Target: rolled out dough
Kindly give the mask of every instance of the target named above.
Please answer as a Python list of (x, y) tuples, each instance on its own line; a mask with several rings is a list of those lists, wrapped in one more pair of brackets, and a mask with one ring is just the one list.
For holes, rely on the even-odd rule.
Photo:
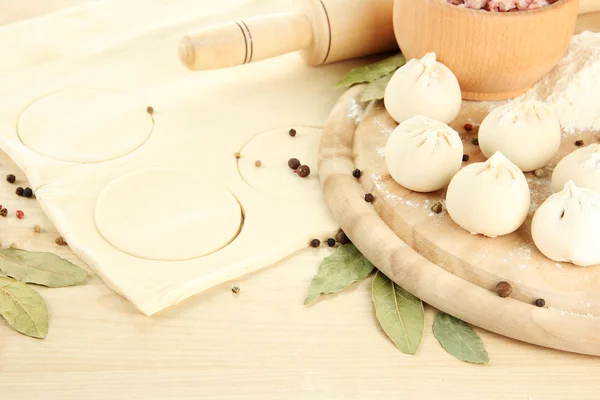
[[(0, 33), (0, 53), (12, 55), (0, 63), (0, 145), (26, 174), (39, 202), (75, 253), (91, 266), (109, 286), (132, 302), (143, 314), (150, 315), (206, 289), (274, 263), (307, 245), (312, 238), (327, 239), (339, 229), (323, 201), (316, 161), (320, 131), (341, 92), (334, 85), (350, 68), (373, 60), (350, 61), (317, 68), (307, 67), (297, 53), (225, 70), (191, 72), (181, 65), (177, 56), (178, 41), (185, 34), (219, 22), (289, 10), (287, 0), (269, 0), (257, 2), (178, 0), (151, 2), (144, 0), (105, 0), (4, 28)], [(286, 165), (290, 156), (309, 164), (312, 172), (308, 180), (297, 177)], [(180, 173), (147, 173), (151, 170), (185, 171)], [(293, 127), (299, 132), (294, 139), (286, 133)], [(262, 168), (255, 168), (255, 158), (261, 159)], [(151, 117), (146, 111), (147, 105), (155, 109)], [(14, 46), (14, 37), (19, 37), (19, 47)], [(244, 216), (240, 230), (240, 207)], [(242, 152), (239, 161), (233, 155)]]

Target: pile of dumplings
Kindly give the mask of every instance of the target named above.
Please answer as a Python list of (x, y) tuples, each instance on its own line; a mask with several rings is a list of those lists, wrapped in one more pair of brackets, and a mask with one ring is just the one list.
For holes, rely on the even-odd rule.
[[(524, 172), (531, 172), (547, 166), (555, 157), (561, 143), (561, 131), (559, 121), (548, 106), (541, 102), (533, 100), (514, 102), (498, 107), (488, 114), (480, 126), (478, 138), (481, 151), (487, 158), (486, 162), (473, 163), (461, 169), (463, 158), (463, 146), (459, 134), (448, 125), (460, 112), (462, 97), (458, 81), (450, 69), (436, 60), (436, 53), (429, 53), (420, 59), (412, 59), (394, 73), (385, 91), (384, 102), (387, 111), (399, 125), (391, 134), (386, 145), (386, 164), (393, 179), (407, 189), (418, 192), (434, 192), (447, 186), (446, 208), (451, 219), (468, 232), (493, 237), (510, 234), (519, 228), (527, 218), (531, 204), (531, 194)], [(535, 211), (531, 230), (534, 243), (545, 256), (555, 261), (584, 266), (600, 263), (600, 145), (593, 144), (577, 150), (562, 159), (554, 169), (551, 186), (554, 193)]]

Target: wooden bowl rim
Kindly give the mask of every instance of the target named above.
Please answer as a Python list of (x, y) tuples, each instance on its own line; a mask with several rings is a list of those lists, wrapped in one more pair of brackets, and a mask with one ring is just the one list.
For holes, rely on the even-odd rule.
[(515, 18), (534, 17), (542, 16), (543, 14), (559, 12), (574, 3), (578, 2), (580, 0), (559, 0), (552, 4), (547, 6), (531, 10), (511, 12), (501, 12), (472, 9), (451, 4), (444, 0), (417, 0), (420, 1), (432, 4), (438, 4), (449, 9), (454, 9), (456, 13), (461, 13), (470, 14), (478, 17), (490, 19), (490, 18), (503, 19)]

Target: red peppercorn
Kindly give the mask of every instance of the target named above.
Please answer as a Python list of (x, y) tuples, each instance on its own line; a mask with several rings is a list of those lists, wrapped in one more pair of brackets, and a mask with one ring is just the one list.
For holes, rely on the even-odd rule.
[(23, 211), (19, 210), (17, 210), (16, 213), (16, 217), (19, 219), (23, 219), (25, 214), (24, 213)]
[(471, 131), (473, 129), (473, 125), (469, 123), (465, 123), (467, 124), (464, 124), (464, 129), (467, 131)]

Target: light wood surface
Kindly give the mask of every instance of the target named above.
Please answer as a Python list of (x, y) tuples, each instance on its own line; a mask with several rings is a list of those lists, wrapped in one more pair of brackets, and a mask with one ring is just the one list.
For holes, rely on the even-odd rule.
[(553, 68), (566, 50), (575, 27), (579, 6), (579, 0), (562, 0), (550, 6), (530, 11), (518, 12), (489, 12), (458, 7), (438, 0), (395, 0), (394, 15), (394, 27), (397, 40), (407, 59), (420, 57), (429, 52), (435, 52), (438, 59), (452, 70), (459, 81), (465, 100), (500, 100), (515, 97), (523, 93)]
[(393, 0), (296, 0), (294, 3), (296, 11), (263, 16), (206, 27), (183, 37), (179, 46), (179, 55), (183, 64), (192, 70), (218, 69), (257, 61), (300, 50), (306, 62), (314, 66), (379, 53), (397, 48), (391, 19)]
[[(51, 317), (49, 337), (43, 341), (29, 339), (0, 324), (0, 397), (7, 399), (158, 399), (327, 399), (416, 399), (507, 400), (598, 399), (600, 366), (597, 358), (561, 352), (525, 344), (478, 329), (491, 356), (490, 366), (475, 366), (462, 363), (448, 356), (436, 342), (430, 327), (435, 312), (428, 307), (424, 342), (416, 357), (400, 354), (386, 338), (374, 319), (368, 282), (364, 282), (339, 295), (329, 297), (307, 309), (301, 305), (310, 280), (327, 249), (315, 251), (311, 248), (275, 266), (213, 289), (152, 318), (143, 317), (125, 300), (113, 292), (94, 275), (85, 286), (61, 289), (40, 289), (48, 304)], [(0, 232), (3, 243), (15, 242), (29, 249), (54, 251), (78, 263), (67, 247), (57, 247), (54, 243), (55, 232), (35, 202), (15, 197), (12, 186), (0, 181), (0, 202), (9, 209), (22, 208), (27, 214), (24, 220), (0, 219)], [(51, 0), (1, 0), (0, 13), (5, 21), (39, 15), (39, 8), (63, 5)], [(4, 154), (0, 154), (0, 176), (19, 171)], [(34, 236), (30, 229), (36, 222), (43, 226), (43, 234)], [(235, 284), (242, 289), (237, 297), (229, 290)]]

